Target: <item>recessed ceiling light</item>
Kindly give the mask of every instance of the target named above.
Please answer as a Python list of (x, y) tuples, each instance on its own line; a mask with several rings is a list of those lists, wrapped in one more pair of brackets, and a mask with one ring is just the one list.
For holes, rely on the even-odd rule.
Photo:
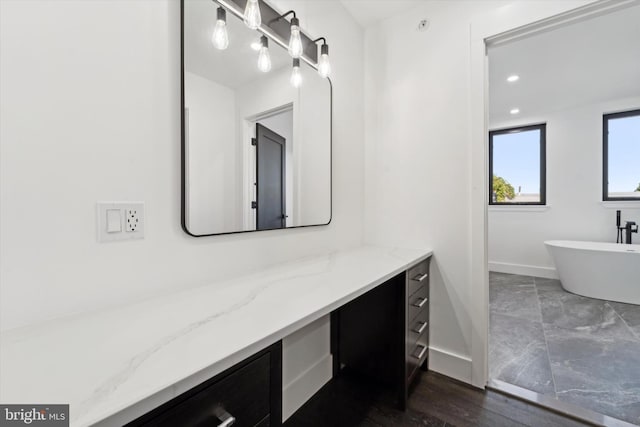
[(520, 112), (521, 111), (517, 108), (514, 108), (510, 110), (510, 114), (515, 115), (519, 114)]
[(515, 75), (512, 75), (508, 76), (507, 81), (511, 83), (518, 81), (520, 77), (519, 76), (514, 74)]

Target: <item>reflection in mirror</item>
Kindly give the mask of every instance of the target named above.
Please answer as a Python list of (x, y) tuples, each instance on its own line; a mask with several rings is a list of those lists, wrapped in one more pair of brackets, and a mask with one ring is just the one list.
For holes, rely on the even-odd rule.
[(213, 36), (220, 5), (213, 0), (184, 0), (183, 24), (184, 86), (183, 226), (188, 233), (196, 236), (327, 224), (331, 218), (331, 88), (329, 80), (319, 76), (316, 70), (303, 61), (299, 61), (299, 77), (292, 77), (294, 63), (287, 50), (273, 40), (268, 41), (268, 51), (271, 67), (259, 67), (260, 52), (264, 64), (264, 43), (260, 43), (261, 33), (247, 28), (242, 21), (230, 11), (226, 11), (227, 47)]

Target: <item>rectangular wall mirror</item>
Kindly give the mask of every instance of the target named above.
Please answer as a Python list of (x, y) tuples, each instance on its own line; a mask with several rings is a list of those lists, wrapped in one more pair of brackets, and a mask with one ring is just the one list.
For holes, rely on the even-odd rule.
[[(332, 104), (331, 83), (304, 60), (300, 61), (301, 84), (296, 88), (291, 81), (293, 61), (286, 48), (272, 38), (267, 42), (271, 64), (269, 72), (260, 71), (258, 64), (261, 32), (249, 29), (237, 15), (234, 3), (209, 0), (182, 0), (182, 227), (189, 235), (199, 236), (322, 225), (331, 221), (331, 164)], [(212, 41), (219, 6), (225, 8), (229, 43), (226, 49), (217, 49)]]

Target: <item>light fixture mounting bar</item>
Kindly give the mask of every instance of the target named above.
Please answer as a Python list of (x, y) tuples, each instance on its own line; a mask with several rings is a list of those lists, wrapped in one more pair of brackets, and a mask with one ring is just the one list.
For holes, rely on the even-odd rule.
[[(263, 0), (258, 0), (262, 17), (262, 24), (259, 30), (270, 37), (275, 41), (286, 49), (288, 45), (291, 34), (290, 23), (284, 19), (280, 19), (282, 14), (278, 12)], [(304, 50), (302, 58), (308, 63), (316, 69), (318, 62), (318, 56), (317, 47), (311, 38), (301, 31), (301, 37)], [(247, 0), (213, 0), (220, 4), (242, 19)]]

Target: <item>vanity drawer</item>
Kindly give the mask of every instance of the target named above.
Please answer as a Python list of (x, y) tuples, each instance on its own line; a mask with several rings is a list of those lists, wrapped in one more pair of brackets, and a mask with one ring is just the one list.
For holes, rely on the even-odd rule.
[(220, 416), (225, 412), (235, 418), (234, 427), (251, 427), (259, 425), (269, 425), (270, 403), (270, 354), (267, 353), (190, 397), (186, 400), (144, 425), (164, 427), (187, 426), (199, 427), (224, 425), (224, 416)]
[(186, 392), (126, 425), (126, 427), (152, 426), (167, 427), (198, 427), (221, 426), (250, 427), (277, 427), (282, 425), (282, 343), (279, 341), (234, 366)]
[(407, 275), (407, 280), (408, 284), (407, 295), (410, 296), (429, 283), (429, 258), (419, 263), (413, 267), (408, 270)]
[(424, 333), (428, 333), (429, 319), (429, 310), (427, 306), (412, 320), (410, 320), (407, 326), (407, 348), (409, 352), (414, 348), (417, 341)]
[(408, 349), (407, 356), (407, 369), (406, 371), (410, 383), (418, 369), (424, 363), (428, 356), (428, 348), (429, 332), (427, 328), (410, 349)]
[(410, 325), (414, 318), (424, 309), (428, 307), (429, 287), (422, 287), (416, 292), (412, 295), (408, 297), (408, 314), (407, 318)]

